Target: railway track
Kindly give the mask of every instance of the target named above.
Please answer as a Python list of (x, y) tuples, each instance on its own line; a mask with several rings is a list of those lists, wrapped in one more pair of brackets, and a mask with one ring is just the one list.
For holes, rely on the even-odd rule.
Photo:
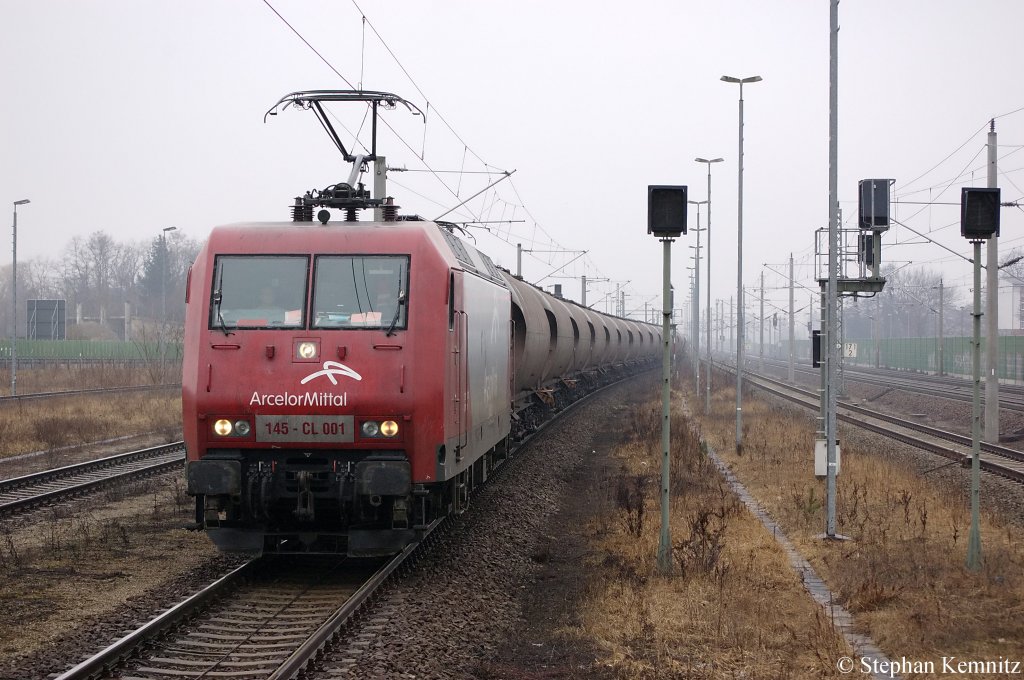
[(75, 390), (66, 390), (47, 392), (31, 393), (13, 396), (9, 395), (0, 396), (0, 404), (7, 403), (18, 403), (26, 401), (35, 401), (51, 399), (93, 395), (116, 394), (138, 392), (159, 391), (173, 389), (180, 389), (180, 383), (175, 384), (148, 385), (106, 388), (94, 388)]
[[(840, 403), (837, 416), (839, 420), (905, 443), (945, 458), (965, 467), (969, 466), (972, 458), (972, 441), (969, 437), (852, 404)], [(1024, 484), (1024, 453), (1013, 449), (982, 442), (980, 457), (981, 469)], [(791, 385), (780, 380), (750, 372), (744, 372), (745, 378), (752, 386), (783, 398), (812, 410), (820, 410), (819, 393)]]
[(181, 466), (184, 461), (184, 444), (179, 442), (140, 450), (1, 481), (0, 486), (0, 518), (46, 504), (63, 500), (115, 484), (156, 474)]
[(253, 559), (60, 676), (56, 680), (82, 680), (104, 678), (131, 680), (220, 677), (282, 680), (295, 677), (321, 655), (326, 645), (342, 634), (390, 577), (420, 549), (437, 524), (428, 529), (423, 538), (390, 560), (358, 561), (338, 556), (330, 556)]
[[(845, 378), (858, 383), (900, 390), (968, 403), (973, 402), (973, 386), (971, 381), (960, 377), (944, 376), (883, 369), (866, 369), (862, 367), (844, 367)], [(1018, 385), (1000, 384), (999, 408), (1011, 411), (1024, 412), (1024, 388)], [(795, 371), (806, 378), (805, 382), (812, 383), (820, 379), (820, 369), (811, 367), (806, 364), (796, 364)], [(788, 363), (775, 360), (764, 359), (764, 363), (777, 369), (788, 369)], [(981, 400), (984, 404), (984, 389)]]

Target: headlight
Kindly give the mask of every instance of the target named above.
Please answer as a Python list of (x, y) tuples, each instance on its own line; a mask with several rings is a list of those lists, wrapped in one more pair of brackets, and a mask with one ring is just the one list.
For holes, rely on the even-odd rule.
[(213, 425), (213, 431), (217, 436), (226, 437), (230, 436), (235, 437), (245, 437), (251, 432), (251, 426), (248, 420), (242, 419), (233, 422), (227, 419), (217, 419)]
[(297, 353), (299, 358), (306, 359), (311, 359), (315, 358), (317, 349), (316, 343), (310, 342), (300, 342), (297, 347)]
[(399, 426), (397, 422), (393, 420), (379, 421), (368, 420), (363, 422), (360, 427), (360, 431), (361, 437), (365, 439), (384, 438), (395, 438), (399, 433)]

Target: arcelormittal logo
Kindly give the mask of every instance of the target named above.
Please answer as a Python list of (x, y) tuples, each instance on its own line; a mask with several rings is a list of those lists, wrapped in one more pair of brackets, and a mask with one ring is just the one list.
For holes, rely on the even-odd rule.
[(318, 377), (325, 376), (330, 380), (333, 385), (339, 384), (334, 376), (346, 376), (352, 378), (357, 381), (361, 381), (361, 375), (349, 367), (339, 362), (331, 361), (325, 361), (323, 365), (323, 369), (310, 374), (305, 377), (301, 380), (301, 384), (305, 384)]

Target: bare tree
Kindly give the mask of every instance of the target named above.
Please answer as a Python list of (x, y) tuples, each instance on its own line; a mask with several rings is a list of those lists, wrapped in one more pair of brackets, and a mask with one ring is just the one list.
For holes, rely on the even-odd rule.
[(100, 309), (111, 310), (110, 290), (114, 272), (115, 243), (111, 237), (103, 232), (94, 232), (89, 237), (85, 245), (85, 252), (90, 260), (89, 272), (90, 271), (89, 283), (96, 297), (96, 301)]
[[(125, 302), (133, 306), (133, 316), (157, 318), (166, 307), (166, 319), (160, 319), (161, 323), (179, 326), (184, 316), (184, 288), (188, 270), (200, 247), (197, 241), (172, 232), (164, 243), (157, 237), (157, 246), (154, 250), (149, 242), (119, 242), (100, 230), (85, 237), (77, 236), (71, 239), (56, 260), (22, 260), (18, 268), (18, 301), (32, 299), (65, 299), (69, 316), (74, 319), (77, 305), (81, 305), (86, 319), (97, 320), (103, 309), (109, 319), (120, 318)], [(11, 334), (11, 295), (10, 266), (0, 267), (0, 330), (6, 338)], [(162, 337), (171, 338), (174, 332), (165, 328)], [(119, 327), (106, 328), (107, 333), (120, 333)], [(19, 304), (23, 322), (25, 305)]]
[(88, 305), (93, 301), (89, 289), (89, 285), (91, 278), (91, 262), (87, 255), (86, 245), (82, 238), (77, 236), (72, 238), (65, 250), (61, 262), (61, 276), (64, 295), (72, 309), (78, 304)]
[[(885, 288), (875, 298), (859, 299), (844, 305), (844, 331), (847, 338), (873, 338), (876, 334), (881, 338), (935, 337), (938, 333), (938, 323), (941, 274), (924, 268), (906, 269), (895, 269), (890, 267), (889, 271), (883, 270), (882, 274), (887, 280)], [(942, 303), (945, 329), (944, 335), (951, 334), (950, 322), (958, 303), (957, 289), (944, 288)]]
[(112, 288), (122, 301), (138, 306), (139, 298), (138, 284), (145, 255), (145, 245), (138, 243), (120, 243), (114, 245), (113, 254), (113, 269), (111, 282)]

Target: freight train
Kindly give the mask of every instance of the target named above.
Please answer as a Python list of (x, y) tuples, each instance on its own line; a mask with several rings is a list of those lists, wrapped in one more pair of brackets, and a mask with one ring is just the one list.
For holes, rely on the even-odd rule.
[[(661, 357), (661, 327), (603, 314), (549, 294), (496, 266), (487, 256), (455, 235), (453, 226), (396, 214), (397, 210), (352, 181), (296, 198), (291, 222), (236, 224), (214, 228), (191, 268), (187, 284), (182, 389), (187, 491), (196, 499), (196, 521), (222, 551), (327, 552), (361, 556), (397, 553), (447, 515), (466, 509), (470, 493), (509, 455), (510, 447), (551, 414), (601, 384)], [(377, 106), (388, 93), (347, 93), (347, 97)], [(290, 94), (291, 100), (322, 102), (328, 92)], [(333, 223), (328, 209), (311, 218), (315, 206), (343, 210), (346, 220)], [(379, 220), (358, 221), (363, 209), (377, 209)]]

